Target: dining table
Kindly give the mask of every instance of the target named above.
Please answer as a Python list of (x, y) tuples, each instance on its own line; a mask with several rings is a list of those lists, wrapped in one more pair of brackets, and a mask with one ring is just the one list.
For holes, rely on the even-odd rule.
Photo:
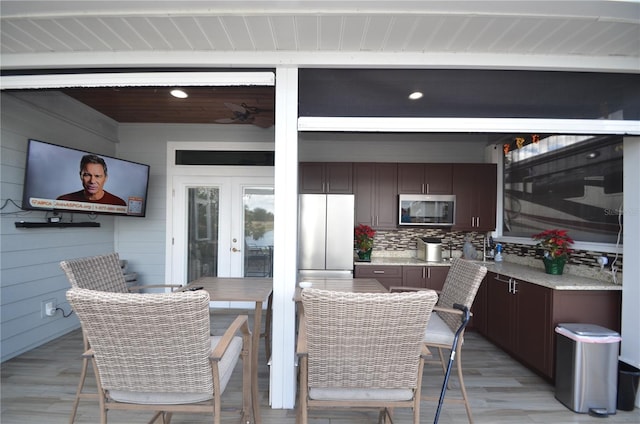
[[(204, 276), (189, 282), (182, 290), (191, 290), (202, 289), (209, 293), (211, 301), (253, 302), (255, 305), (252, 334), (251, 363), (252, 380), (251, 389), (252, 404), (256, 424), (260, 424), (258, 388), (258, 367), (259, 345), (261, 335), (265, 337), (267, 359), (270, 355), (270, 347), (271, 305), (273, 282), (273, 278), (249, 277), (220, 277)], [(267, 301), (267, 308), (265, 320), (265, 333), (261, 334), (263, 304)]]

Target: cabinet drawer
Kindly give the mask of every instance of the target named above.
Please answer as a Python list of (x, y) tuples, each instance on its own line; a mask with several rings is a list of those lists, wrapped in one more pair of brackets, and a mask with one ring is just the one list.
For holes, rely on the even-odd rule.
[(402, 266), (375, 266), (371, 265), (357, 266), (356, 264), (355, 270), (355, 274), (356, 278), (377, 278), (386, 277), (388, 278), (393, 277), (402, 278)]

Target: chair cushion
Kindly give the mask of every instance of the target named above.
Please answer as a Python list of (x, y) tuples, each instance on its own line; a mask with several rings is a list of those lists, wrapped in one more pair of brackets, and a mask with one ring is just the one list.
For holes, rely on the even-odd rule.
[[(213, 393), (163, 392), (143, 392), (121, 391), (112, 390), (108, 392), (112, 399), (119, 402), (129, 403), (150, 404), (176, 404), (195, 403), (208, 400), (213, 397)], [(221, 391), (223, 393), (230, 379), (234, 369), (239, 359), (242, 348), (242, 337), (234, 337), (219, 364), (220, 381)], [(212, 351), (222, 338), (219, 336), (210, 336)]]
[(432, 313), (425, 332), (424, 342), (428, 345), (438, 344), (452, 346), (455, 334), (443, 320), (438, 312)]
[(410, 389), (360, 389), (338, 388), (310, 388), (309, 393), (309, 398), (313, 400), (335, 400), (333, 401), (372, 400), (401, 401), (413, 400), (414, 391)]

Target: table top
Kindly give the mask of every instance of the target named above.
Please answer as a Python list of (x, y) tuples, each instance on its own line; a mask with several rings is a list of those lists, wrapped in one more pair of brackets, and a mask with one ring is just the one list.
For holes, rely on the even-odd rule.
[(201, 287), (209, 293), (212, 301), (243, 301), (262, 302), (271, 294), (273, 286), (273, 278), (245, 277), (201, 277), (189, 283), (184, 290), (194, 287)]
[[(358, 293), (387, 293), (388, 289), (375, 279), (367, 278), (334, 279), (326, 278), (305, 278), (304, 281), (311, 282), (313, 288), (336, 291)], [(300, 301), (301, 288), (297, 286), (295, 291), (294, 298), (295, 301)]]

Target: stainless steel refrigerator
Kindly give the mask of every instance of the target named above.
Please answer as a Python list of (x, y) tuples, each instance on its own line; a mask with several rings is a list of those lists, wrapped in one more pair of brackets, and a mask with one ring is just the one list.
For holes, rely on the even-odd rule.
[(354, 195), (344, 194), (304, 194), (299, 196), (298, 266), (300, 278), (351, 278), (353, 274), (354, 230)]

